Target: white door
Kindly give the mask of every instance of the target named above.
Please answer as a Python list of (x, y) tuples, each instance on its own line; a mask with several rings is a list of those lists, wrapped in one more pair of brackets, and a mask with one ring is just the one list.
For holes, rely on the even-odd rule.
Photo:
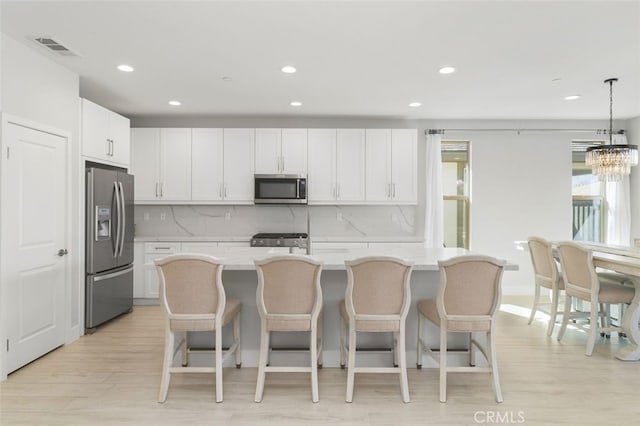
[(307, 175), (307, 129), (282, 129), (281, 158), (281, 169), (283, 174), (298, 174)]
[(308, 170), (308, 182), (307, 186), (308, 194), (308, 200), (311, 202), (335, 202), (336, 196), (336, 129), (308, 129), (308, 151), (309, 155)]
[(68, 257), (64, 255), (67, 247), (67, 158), (68, 139), (9, 123), (6, 130), (2, 156), (2, 253), (3, 259), (2, 284), (6, 298), (2, 300), (3, 308), (7, 310), (7, 372), (12, 372), (64, 343), (65, 293), (65, 283), (70, 278), (67, 273)]
[(224, 129), (224, 192), (225, 200), (239, 202), (243, 201), (248, 202), (253, 202), (254, 198), (254, 129)]
[(341, 202), (363, 201), (365, 196), (365, 131), (362, 129), (338, 129), (337, 134), (337, 199)]
[(191, 186), (192, 194), (191, 199), (194, 201), (205, 201), (214, 200), (218, 201), (223, 199), (223, 172), (224, 168), (223, 145), (223, 129), (216, 129), (198, 128), (192, 129), (191, 154), (191, 169), (192, 179)]

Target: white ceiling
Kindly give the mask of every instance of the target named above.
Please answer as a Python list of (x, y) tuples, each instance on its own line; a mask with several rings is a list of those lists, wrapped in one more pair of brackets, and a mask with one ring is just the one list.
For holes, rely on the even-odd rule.
[[(128, 116), (170, 115), (343, 116), (450, 119), (600, 119), (608, 117), (608, 87), (602, 80), (613, 76), (621, 79), (614, 87), (614, 118), (640, 117), (640, 1), (412, 1), (300, 1), (294, 2), (250, 1), (126, 1), (2, 1), (2, 31), (79, 74), (81, 95)], [(82, 56), (78, 58), (55, 57), (30, 39), (42, 35), (51, 36)], [(453, 64), (459, 71), (447, 76), (438, 74), (439, 67)], [(136, 67), (134, 73), (121, 73), (115, 67), (123, 62)], [(297, 74), (285, 75), (279, 69), (287, 63), (298, 68)], [(166, 103), (173, 98), (182, 101), (182, 107), (171, 107)], [(580, 100), (564, 101), (565, 95), (581, 94)], [(288, 106), (292, 100), (302, 101), (302, 108)], [(423, 103), (418, 109), (407, 106), (413, 100)]]

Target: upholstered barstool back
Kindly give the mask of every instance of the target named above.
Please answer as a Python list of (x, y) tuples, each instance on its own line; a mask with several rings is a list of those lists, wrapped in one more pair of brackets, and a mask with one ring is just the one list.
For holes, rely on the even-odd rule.
[[(241, 364), (239, 347), (240, 339), (240, 317), (241, 305), (238, 299), (227, 299), (222, 281), (223, 266), (218, 259), (206, 255), (185, 253), (172, 255), (155, 261), (160, 283), (160, 298), (165, 314), (165, 351), (162, 380), (159, 401), (165, 402), (172, 373), (216, 373), (216, 399), (219, 403), (223, 400), (222, 375), (223, 352), (222, 347), (222, 328), (233, 319), (234, 343), (225, 355), (235, 354), (236, 366)], [(189, 362), (188, 331), (215, 331), (215, 367), (188, 367)], [(184, 337), (181, 341), (183, 367), (173, 367), (175, 333), (179, 333)]]
[[(298, 329), (302, 331), (309, 331), (312, 312), (318, 303), (321, 303), (321, 291), (319, 286), (320, 266), (316, 261), (310, 261), (305, 257), (301, 258), (285, 256), (277, 258), (270, 258), (267, 263), (258, 263), (259, 287), (258, 292), (262, 294), (258, 296), (259, 310), (263, 312), (267, 321), (267, 328), (271, 331), (294, 331)], [(278, 316), (283, 314), (290, 315), (305, 315), (309, 318), (293, 320), (288, 316), (285, 321), (278, 320)]]
[[(322, 362), (322, 320), (321, 316), (322, 302), (322, 294), (320, 282), (322, 263), (308, 256), (290, 254), (271, 257), (255, 261), (258, 275), (257, 306), (261, 321), (261, 332), (260, 355), (258, 366), (258, 376), (255, 397), (256, 402), (262, 402), (266, 372), (311, 372), (312, 402), (319, 402), (317, 368)], [(310, 367), (279, 367), (267, 365), (270, 347), (270, 333), (276, 331), (310, 331)]]

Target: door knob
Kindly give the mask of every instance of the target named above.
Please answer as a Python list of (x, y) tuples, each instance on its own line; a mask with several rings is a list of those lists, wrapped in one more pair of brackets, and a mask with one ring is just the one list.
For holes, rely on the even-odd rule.
[(68, 250), (66, 249), (59, 249), (59, 252), (58, 250), (57, 255), (61, 257), (66, 255), (68, 254)]

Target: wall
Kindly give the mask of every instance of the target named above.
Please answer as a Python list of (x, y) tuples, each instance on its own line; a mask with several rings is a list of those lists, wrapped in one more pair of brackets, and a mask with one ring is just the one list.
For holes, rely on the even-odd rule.
[[(57, 128), (71, 134), (70, 148), (71, 152), (72, 183), (71, 188), (72, 207), (70, 223), (75, 224), (83, 223), (83, 218), (80, 214), (79, 203), (79, 184), (83, 176), (79, 166), (80, 151), (79, 140), (79, 116), (78, 112), (79, 80), (78, 75), (57, 64), (47, 57), (38, 53), (3, 34), (1, 41), (2, 56), (1, 75), (2, 96), (0, 100), (2, 112)], [(72, 330), (67, 335), (68, 341), (78, 337), (80, 323), (79, 319), (80, 267), (85, 255), (81, 254), (81, 240), (83, 236), (81, 226), (72, 227), (72, 240), (70, 246), (72, 269), (70, 326)]]
[[(640, 239), (640, 165), (633, 168), (632, 169), (630, 180), (631, 204), (631, 240)], [(631, 144), (640, 145), (640, 116), (626, 121), (626, 126), (628, 143)]]
[(535, 235), (554, 240), (566, 240), (571, 238), (571, 140), (585, 135), (569, 133), (512, 132), (486, 133), (471, 135), (471, 211), (470, 238), (472, 250), (507, 259), (520, 265), (520, 274), (506, 273), (503, 278), (503, 291), (507, 294), (530, 293), (532, 270), (528, 253), (514, 250), (514, 240), (524, 240)]
[[(529, 254), (515, 249), (514, 241), (526, 239), (529, 235), (538, 235), (553, 239), (571, 239), (571, 168), (570, 143), (572, 139), (590, 137), (593, 133), (567, 132), (493, 132), (489, 129), (601, 129), (609, 126), (606, 120), (583, 121), (577, 120), (530, 120), (526, 121), (506, 120), (415, 120), (360, 118), (254, 117), (132, 117), (132, 127), (280, 127), (333, 128), (417, 128), (419, 136), (418, 163), (419, 176), (425, 169), (424, 131), (429, 128), (452, 129), (487, 129), (483, 131), (446, 132), (442, 140), (471, 140), (471, 250), (503, 258), (519, 264), (521, 271), (506, 273), (504, 279), (505, 294), (531, 294), (533, 289)], [(419, 177), (419, 206), (414, 213), (414, 237), (420, 237), (424, 234), (425, 179)], [(377, 220), (388, 221), (389, 214), (359, 206), (356, 215), (380, 215)], [(624, 127), (624, 123), (616, 122), (614, 127)]]

